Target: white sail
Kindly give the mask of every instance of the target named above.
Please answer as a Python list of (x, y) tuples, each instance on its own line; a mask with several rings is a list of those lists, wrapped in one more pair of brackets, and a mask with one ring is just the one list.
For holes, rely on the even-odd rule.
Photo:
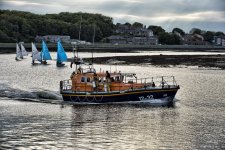
[(41, 61), (41, 57), (40, 53), (37, 49), (34, 43), (31, 43), (32, 47), (32, 61), (39, 60), (37, 61)]
[(25, 48), (21, 42), (21, 46), (22, 56), (28, 56), (28, 54)]
[(18, 43), (16, 43), (16, 58), (22, 57), (22, 53), (20, 48), (19, 47)]

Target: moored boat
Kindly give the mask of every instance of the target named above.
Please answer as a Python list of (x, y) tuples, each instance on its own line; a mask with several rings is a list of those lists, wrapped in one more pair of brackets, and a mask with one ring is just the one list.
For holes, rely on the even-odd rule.
[(108, 71), (104, 72), (96, 72), (92, 64), (88, 64), (80, 63), (79, 61), (75, 61), (76, 67), (75, 71), (71, 75), (69, 80), (60, 81), (60, 92), (62, 95), (64, 101), (83, 103), (100, 103), (123, 102), (142, 102), (146, 101), (150, 103), (163, 102), (164, 104), (168, 103), (173, 103), (174, 98), (176, 94), (180, 87), (177, 84), (174, 76), (164, 76), (158, 77), (138, 78), (135, 73), (129, 73), (113, 72), (109, 73)]

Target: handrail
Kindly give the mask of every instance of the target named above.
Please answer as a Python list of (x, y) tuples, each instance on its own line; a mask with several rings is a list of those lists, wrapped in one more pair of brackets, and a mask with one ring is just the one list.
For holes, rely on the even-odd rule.
[[(130, 88), (129, 90), (143, 89), (158, 88), (170, 88), (179, 86), (177, 84), (174, 76), (158, 76), (156, 77), (147, 78), (143, 78), (137, 79), (138, 78), (133, 79), (129, 79), (128, 81), (123, 82), (123, 84), (130, 86)], [(77, 91), (73, 91), (72, 88), (72, 80), (70, 79), (68, 80), (66, 80), (60, 81), (60, 91), (69, 91), (78, 92), (78, 90)], [(87, 82), (81, 86), (82, 85), (77, 84), (73, 85), (74, 89), (80, 89), (78, 88), (84, 87), (84, 91), (81, 92), (99, 92), (98, 90), (96, 91), (93, 90), (93, 91), (88, 90), (88, 88), (92, 87), (87, 85), (93, 83), (91, 82)], [(114, 85), (112, 86), (116, 89), (118, 89), (118, 92), (124, 91), (122, 85)], [(105, 83), (102, 82), (98, 84), (101, 84), (105, 89), (104, 85)], [(103, 88), (101, 92), (105, 92), (106, 93), (110, 91), (105, 91)], [(116, 82), (112, 82), (110, 83), (114, 83)]]

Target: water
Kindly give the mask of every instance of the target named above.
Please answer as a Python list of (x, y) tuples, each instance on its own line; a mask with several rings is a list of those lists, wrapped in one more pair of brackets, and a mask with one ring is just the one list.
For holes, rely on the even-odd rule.
[[(175, 68), (165, 68), (150, 66), (110, 66), (106, 65), (102, 66), (96, 65), (97, 70), (119, 70), (127, 72), (135, 72), (139, 77), (169, 75), (174, 75), (181, 87), (176, 96), (176, 102), (174, 107), (153, 107), (146, 105), (113, 104), (107, 105), (72, 105), (63, 103), (60, 95), (58, 91), (60, 80), (68, 79), (72, 71), (68, 65), (62, 68), (57, 68), (54, 61), (50, 61), (51, 65), (44, 66), (40, 65), (32, 66), (30, 57), (18, 62), (14, 60), (15, 55), (0, 55), (0, 140), (0, 149), (98, 149), (119, 149), (123, 150), (132, 149), (140, 150), (159, 149), (225, 149), (225, 130), (224, 126), (225, 122), (225, 79), (225, 70), (216, 70), (204, 68), (191, 67)], [(83, 53), (81, 55), (88, 57), (91, 54)], [(108, 53), (107, 55), (115, 56), (115, 53)], [(99, 53), (102, 56), (106, 54)], [(129, 55), (138, 55), (133, 53)]]

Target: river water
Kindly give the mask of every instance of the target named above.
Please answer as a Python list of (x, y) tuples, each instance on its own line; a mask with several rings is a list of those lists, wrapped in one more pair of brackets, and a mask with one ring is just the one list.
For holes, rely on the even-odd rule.
[[(68, 149), (103, 150), (107, 149), (114, 150), (125, 150), (129, 149), (133, 150), (172, 149), (225, 149), (225, 80), (225, 71), (210, 68), (186, 67), (176, 67), (166, 68), (147, 65), (120, 65), (115, 66), (101, 65), (94, 65), (99, 70), (104, 70), (134, 72), (140, 77), (168, 75), (169, 76), (174, 75), (181, 88), (176, 95), (176, 101), (174, 107), (154, 107), (147, 105), (114, 104), (96, 105), (75, 105), (63, 103), (60, 95), (58, 91), (60, 80), (68, 79), (73, 70), (69, 66), (69, 62), (64, 68), (56, 68), (55, 61), (51, 61), (49, 65), (39, 65), (31, 66), (31, 57), (26, 57), (24, 60), (16, 62), (13, 54), (4, 54), (0, 56), (0, 149)], [(93, 56), (118, 56), (124, 54), (106, 53), (98, 53)], [(90, 57), (91, 53), (80, 53), (84, 57)], [(152, 54), (159, 54), (163, 52), (153, 52)], [(166, 52), (169, 54), (177, 54), (173, 52)], [(135, 53), (125, 55), (139, 55)]]

